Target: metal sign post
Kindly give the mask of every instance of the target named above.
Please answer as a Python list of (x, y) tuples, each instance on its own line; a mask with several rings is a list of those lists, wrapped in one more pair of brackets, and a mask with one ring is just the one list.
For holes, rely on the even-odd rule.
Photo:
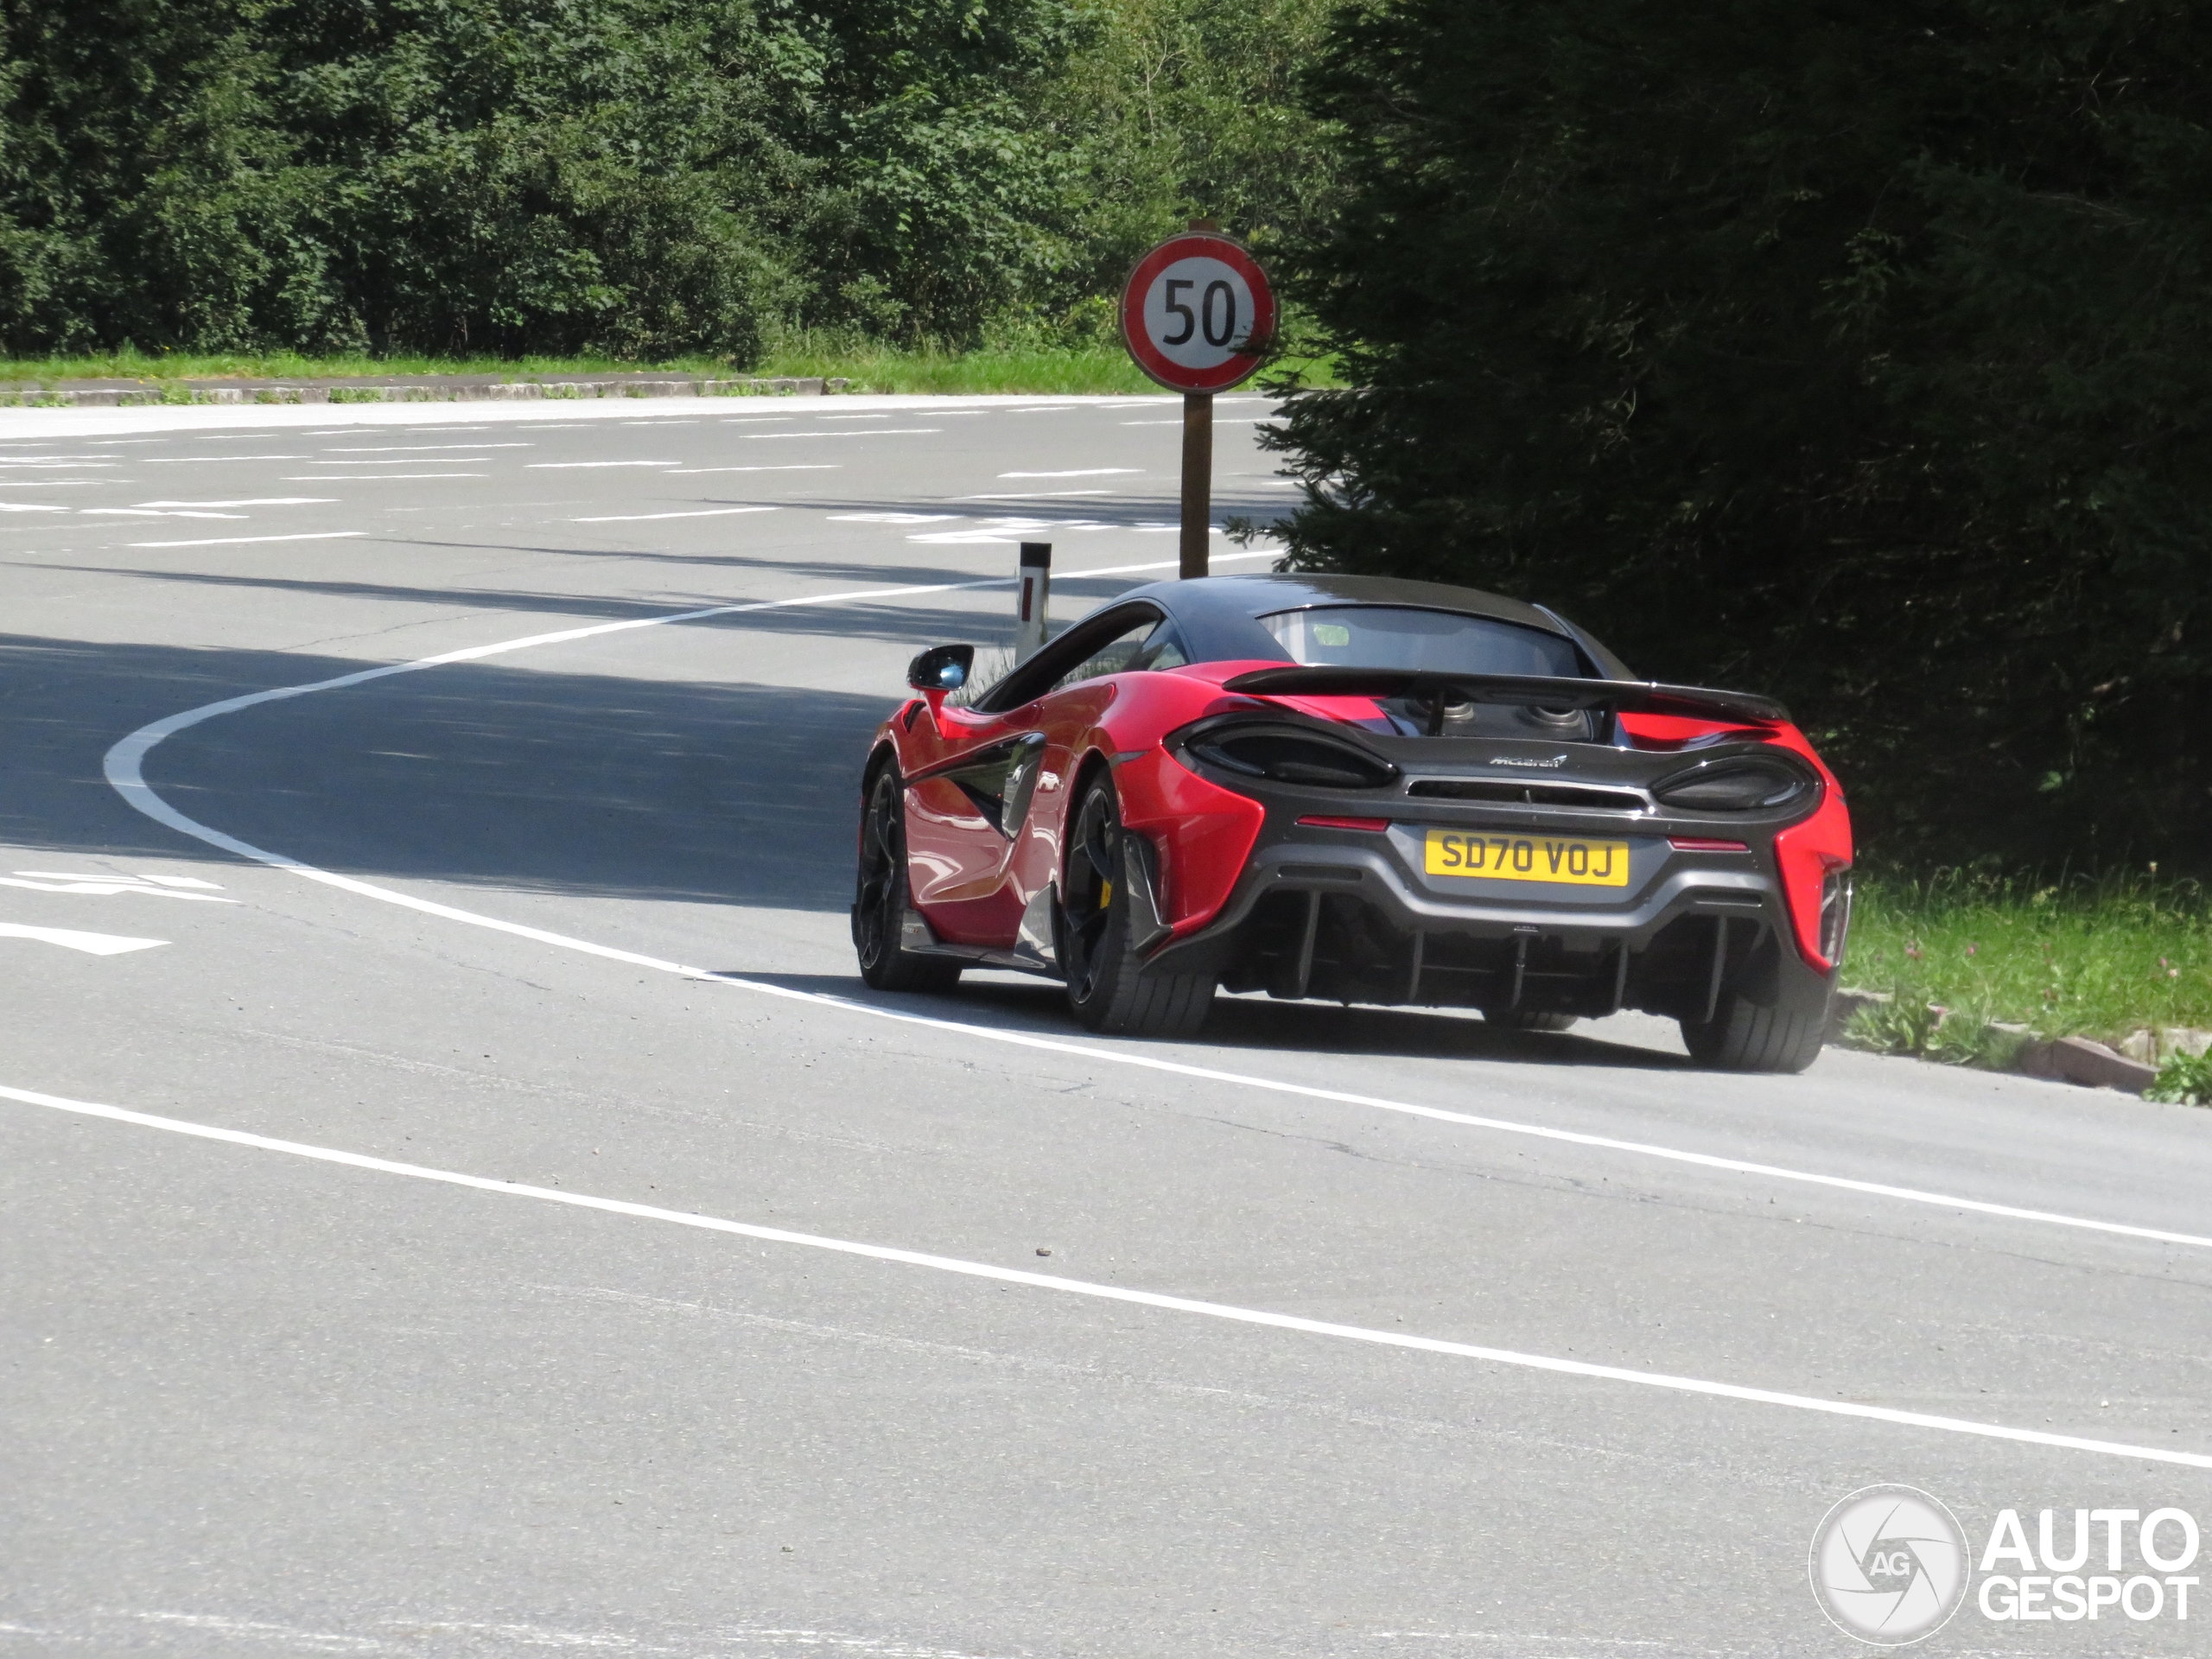
[(1276, 324), (1276, 302), (1265, 274), (1243, 246), (1204, 220), (1156, 247), (1138, 262), (1125, 285), (1120, 314), (1123, 338), (1135, 362), (1154, 381), (1184, 394), (1179, 575), (1187, 579), (1209, 574), (1213, 395), (1241, 383), (1259, 367)]

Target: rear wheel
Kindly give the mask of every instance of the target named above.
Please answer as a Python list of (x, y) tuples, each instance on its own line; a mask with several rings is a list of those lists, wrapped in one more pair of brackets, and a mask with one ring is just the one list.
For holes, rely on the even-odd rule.
[(1738, 995), (1724, 995), (1711, 1021), (1681, 1020), (1681, 1033), (1694, 1061), (1713, 1069), (1751, 1072), (1802, 1073), (1816, 1058), (1823, 1044), (1827, 1021), (1828, 988), (1823, 984), (1816, 1006), (1811, 998), (1779, 997), (1772, 1006), (1760, 1006)]
[(896, 765), (887, 761), (877, 769), (863, 798), (856, 893), (852, 915), (852, 931), (861, 976), (872, 988), (897, 991), (947, 990), (957, 982), (963, 969), (959, 962), (918, 954), (903, 948), (902, 935), (910, 900), (903, 814), (903, 787)]
[(1070, 1006), (1079, 1022), (1095, 1032), (1154, 1036), (1186, 1035), (1197, 1032), (1205, 1018), (1216, 983), (1211, 975), (1145, 974), (1134, 948), (1128, 862), (1137, 855), (1121, 822), (1117, 797), (1109, 776), (1095, 780), (1077, 810), (1067, 859), (1061, 950)]

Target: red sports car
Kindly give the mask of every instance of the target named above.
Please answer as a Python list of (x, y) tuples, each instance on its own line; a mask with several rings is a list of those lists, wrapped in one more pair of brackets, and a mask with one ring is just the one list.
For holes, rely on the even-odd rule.
[(970, 685), (974, 646), (939, 645), (912, 661), (914, 696), (879, 728), (863, 775), (854, 937), (865, 982), (885, 989), (949, 988), (969, 964), (1020, 969), (1061, 980), (1077, 1019), (1097, 1031), (1177, 1035), (1197, 1030), (1217, 988), (1347, 1002), (1471, 1007), (1505, 1025), (1551, 1030), (1625, 1007), (1674, 1017), (1700, 1063), (1745, 1071), (1802, 1071), (1819, 1052), (1848, 923), (1852, 839), (1841, 788), (1780, 706), (1756, 696), (1640, 682), (1596, 639), (1546, 607), (1455, 587), (1384, 579), (1275, 574), (1164, 582), (1136, 589), (1075, 624), (988, 687)]

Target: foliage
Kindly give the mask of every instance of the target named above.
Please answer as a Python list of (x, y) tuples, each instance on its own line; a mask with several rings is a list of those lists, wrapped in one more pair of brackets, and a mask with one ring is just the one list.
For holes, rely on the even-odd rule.
[(1194, 213), (1257, 232), (1314, 222), (1328, 168), (1292, 85), (1319, 35), (1329, 0), (0, 0), (0, 349), (18, 356), (141, 348), (199, 353), (755, 358), (780, 331), (827, 328), (941, 355), (1019, 325), (1045, 350), (1113, 343), (1111, 297), (1138, 248)]
[(1333, 187), (1333, 157), (1320, 121), (1300, 104), (1298, 78), (1319, 49), (1336, 0), (1092, 0), (1085, 12), (1086, 39), (1056, 85), (1050, 118), (1072, 160), (1074, 191), (1067, 206), (1071, 262), (1054, 299), (1116, 296), (1130, 266), (1148, 246), (1197, 218), (1211, 218), (1266, 255), (1284, 238), (1311, 238), (1325, 225)]
[(2177, 1054), (2166, 1058), (2152, 1084), (2145, 1091), (2145, 1098), (2157, 1102), (2196, 1106), (2212, 1106), (2212, 1054), (2194, 1056)]
[[(1991, 1020), (2027, 1026), (2044, 1037), (2082, 1033), (2109, 1042), (2145, 1027), (2212, 1027), (2212, 898), (2198, 883), (2147, 874), (2010, 879), (1947, 868), (1916, 880), (1894, 874), (1860, 878), (1844, 978), (1851, 985), (1895, 994), (1885, 1013), (1862, 1012), (1869, 1044), (1891, 1052), (1927, 1052), (1936, 1030), (1919, 1011), (1932, 1004), (1951, 1011), (1942, 1023), (1958, 1042)], [(1905, 1032), (1917, 1020), (1928, 1029)]]
[(771, 317), (856, 316), (898, 333), (971, 333), (1030, 276), (1058, 262), (1042, 244), (1053, 171), (1027, 105), (1072, 42), (1072, 13), (1061, 0), (135, 0), (94, 8), (58, 0), (0, 0), (7, 40), (0, 108), (0, 340), (14, 353), (112, 348), (125, 341), (195, 351), (596, 353), (625, 359), (690, 351), (749, 359)]
[(2167, 0), (1354, 0), (1313, 74), (1314, 106), (1343, 135), (1338, 216), (1289, 245), (1286, 276), (1341, 354), (1351, 390), (1300, 397), (1282, 441), (1310, 490), (1290, 533), (1300, 564), (1454, 579), (1559, 603), (1656, 677), (1751, 684), (1784, 695), (1850, 783), (1862, 831), (1889, 855), (2210, 861), (2212, 564), (2212, 10)]

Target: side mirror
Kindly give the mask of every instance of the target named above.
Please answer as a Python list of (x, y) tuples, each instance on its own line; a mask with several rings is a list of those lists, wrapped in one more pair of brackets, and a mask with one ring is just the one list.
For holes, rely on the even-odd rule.
[(913, 690), (925, 693), (945, 693), (960, 688), (967, 683), (974, 661), (976, 648), (973, 645), (957, 644), (936, 646), (919, 654), (910, 662), (907, 682)]

